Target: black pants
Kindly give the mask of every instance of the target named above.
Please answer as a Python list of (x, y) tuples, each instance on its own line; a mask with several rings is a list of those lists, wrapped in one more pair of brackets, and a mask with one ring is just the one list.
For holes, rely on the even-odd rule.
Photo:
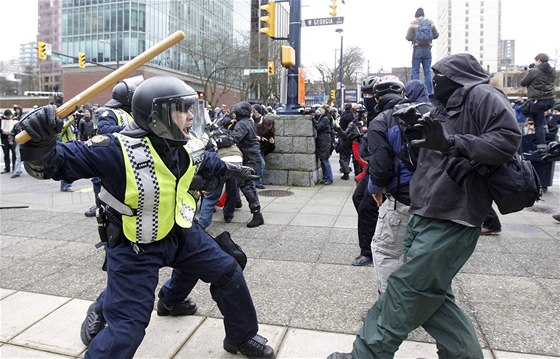
[[(5, 171), (10, 172), (11, 168), (15, 167), (16, 156), (15, 151), (15, 146), (14, 144), (9, 142), (8, 137), (7, 135), (2, 135), (2, 147), (4, 156), (5, 170)], [(10, 157), (10, 152), (11, 154), (11, 160)]]
[(340, 144), (339, 162), (342, 173), (347, 174), (351, 173), (350, 172), (349, 164), (350, 162), (352, 151), (352, 142), (341, 138), (338, 140)]
[[(251, 213), (260, 213), (260, 205), (254, 181), (249, 179), (245, 179), (240, 181), (239, 186), (240, 189), (243, 194), (248, 202)], [(248, 166), (254, 169), (256, 174), (260, 163), (255, 163), (249, 162), (251, 163), (243, 163), (244, 166)]]
[(358, 215), (358, 236), (361, 255), (369, 257), (372, 257), (371, 247), (371, 243), (375, 230), (378, 218), (379, 209), (373, 198), (372, 194), (367, 189), (369, 175), (366, 173), (358, 184), (352, 196), (353, 202)]

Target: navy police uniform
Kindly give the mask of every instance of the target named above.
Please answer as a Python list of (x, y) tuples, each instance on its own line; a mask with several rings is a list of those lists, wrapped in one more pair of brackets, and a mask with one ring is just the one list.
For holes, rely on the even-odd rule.
[[(168, 234), (159, 233), (150, 244), (142, 241), (151, 241), (136, 231), (136, 238), (128, 232), (115, 234), (107, 247), (107, 286), (103, 312), (108, 326), (93, 339), (86, 354), (86, 358), (131, 358), (142, 341), (153, 309), (155, 287), (158, 283), (158, 274), (161, 267), (168, 266), (175, 269), (174, 275), (182, 278), (172, 281), (187, 290), (197, 278), (211, 284), (210, 288), (212, 296), (224, 317), (226, 339), (234, 343), (241, 343), (256, 335), (258, 326), (255, 309), (240, 267), (232, 257), (221, 250), (217, 243), (191, 218), (190, 226), (179, 226), (176, 215)], [(102, 180), (104, 188), (118, 200), (126, 204), (125, 197), (128, 193), (127, 184), (131, 179), (123, 174), (130, 170), (127, 164), (135, 155), (124, 156), (122, 141), (115, 137), (123, 135), (98, 135), (85, 143), (74, 141), (64, 144), (58, 143), (45, 160), (44, 177), (71, 182), (83, 178), (98, 177)], [(166, 147), (163, 139), (150, 134), (148, 138), (157, 154), (146, 155), (148, 160), (160, 158), (165, 165), (160, 171), (170, 171), (177, 180), (175, 190), (178, 184), (193, 165), (187, 152), (180, 147)], [(226, 170), (225, 164), (212, 153), (207, 153), (199, 167), (199, 174), (222, 176)], [(110, 225), (121, 230), (130, 219), (110, 210)], [(174, 293), (185, 293), (181, 288), (175, 288)], [(139, 167), (151, 164), (137, 163)], [(181, 301), (170, 298), (168, 302)], [(113, 240), (121, 235), (121, 240)]]

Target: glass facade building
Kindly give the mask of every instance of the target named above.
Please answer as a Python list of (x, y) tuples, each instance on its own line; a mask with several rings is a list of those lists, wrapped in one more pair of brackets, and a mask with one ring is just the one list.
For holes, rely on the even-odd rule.
[[(62, 0), (62, 33), (61, 52), (77, 57), (79, 52), (85, 52), (87, 60), (93, 62), (123, 62), (129, 61), (179, 29), (185, 32), (185, 39), (156, 57), (149, 63), (155, 66), (160, 66), (168, 70), (191, 74), (195, 73), (201, 56), (197, 56), (196, 51), (205, 51), (204, 57), (212, 57), (213, 43), (233, 43), (248, 37), (250, 29), (250, 0)], [(228, 58), (217, 56), (215, 66), (220, 65), (227, 66)], [(70, 59), (66, 63), (77, 62)]]

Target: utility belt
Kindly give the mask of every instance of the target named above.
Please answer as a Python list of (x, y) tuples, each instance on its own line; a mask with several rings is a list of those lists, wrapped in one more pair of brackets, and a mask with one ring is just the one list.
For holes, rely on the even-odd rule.
[(99, 248), (102, 246), (107, 245), (112, 248), (120, 244), (124, 237), (122, 229), (122, 221), (118, 217), (111, 213), (112, 211), (108, 209), (106, 205), (100, 205), (96, 211), (96, 216), (98, 228), (98, 232), (100, 237), (101, 242), (95, 246)]

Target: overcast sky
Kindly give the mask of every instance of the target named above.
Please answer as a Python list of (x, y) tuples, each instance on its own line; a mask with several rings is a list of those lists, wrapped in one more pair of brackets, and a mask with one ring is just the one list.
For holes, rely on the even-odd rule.
[[(392, 67), (410, 66), (411, 50), (409, 42), (403, 38), (418, 6), (423, 7), (427, 18), (437, 19), (437, 0), (345, 0), (345, 6), (338, 0), (338, 15), (346, 17), (343, 25), (302, 27), (302, 64), (311, 72), (315, 65), (323, 62), (334, 65), (335, 53), (340, 47), (340, 35), (334, 31), (339, 27), (343, 29), (344, 47), (355, 46), (363, 48), (365, 57), (369, 61), (370, 71), (375, 72), (381, 68), (388, 70)], [(560, 0), (540, 0), (536, 1), (516, 0), (502, 0), (502, 39), (516, 39), (516, 65), (530, 64), (537, 53), (545, 52), (554, 60), (560, 51)], [(19, 57), (19, 44), (36, 40), (37, 26), (37, 0), (0, 0), (0, 14), (2, 14), (2, 24), (0, 60), (6, 60)], [(302, 19), (329, 17), (331, 0), (302, 0)]]

